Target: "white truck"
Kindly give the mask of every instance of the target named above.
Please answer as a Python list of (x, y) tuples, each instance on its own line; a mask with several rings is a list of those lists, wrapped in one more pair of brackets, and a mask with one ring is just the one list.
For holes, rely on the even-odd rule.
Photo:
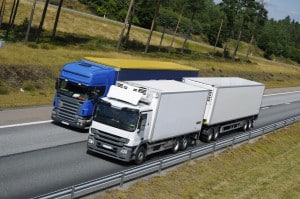
[(208, 97), (203, 120), (203, 126), (200, 134), (200, 138), (202, 141), (209, 142), (218, 138), (219, 134), (241, 128), (245, 131), (253, 127), (253, 122), (257, 119), (259, 112), (265, 87), (263, 84), (245, 79), (234, 77), (229, 77), (205, 78), (198, 77), (194, 78), (183, 78), (184, 83), (204, 88), (209, 89)]
[(138, 81), (118, 82), (116, 86), (111, 86), (108, 95), (97, 104), (94, 113), (93, 121), (90, 128), (87, 149), (91, 151), (124, 161), (133, 161), (137, 164), (142, 163), (147, 155), (165, 150), (170, 149), (175, 153), (179, 150), (185, 150), (190, 144), (195, 143), (197, 139), (207, 142), (217, 139), (220, 133), (227, 132), (236, 129), (240, 129), (247, 130), (253, 126), (253, 121), (257, 118), (259, 111), (264, 89), (264, 85), (259, 83), (239, 78), (184, 78), (183, 82), (179, 82), (171, 80), (160, 80)]
[(142, 163), (146, 156), (164, 150), (171, 149), (174, 153), (181, 149), (182, 150), (187, 148), (190, 141), (198, 135), (201, 129), (208, 93), (208, 89), (202, 88), (172, 80), (152, 80), (146, 81), (119, 82), (116, 86), (111, 86), (109, 91), (107, 97), (101, 99), (94, 112), (94, 118), (89, 132), (88, 145), (88, 150), (124, 161), (133, 161), (137, 164)]

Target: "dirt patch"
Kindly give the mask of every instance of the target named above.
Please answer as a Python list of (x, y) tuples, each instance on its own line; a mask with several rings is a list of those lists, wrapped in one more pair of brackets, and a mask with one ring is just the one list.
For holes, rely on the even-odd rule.
[(55, 77), (52, 71), (48, 69), (41, 66), (21, 65), (13, 65), (1, 64), (0, 62), (0, 84), (5, 84), (12, 87), (17, 87), (21, 86), (24, 82), (29, 81), (37, 82), (52, 79), (56, 78)]

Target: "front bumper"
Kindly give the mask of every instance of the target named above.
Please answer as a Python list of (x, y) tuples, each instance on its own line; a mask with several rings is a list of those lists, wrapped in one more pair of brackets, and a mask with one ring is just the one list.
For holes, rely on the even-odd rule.
[(133, 149), (125, 146), (121, 148), (113, 146), (107, 143), (102, 143), (98, 141), (94, 138), (95, 137), (91, 135), (88, 137), (87, 146), (87, 150), (90, 151), (115, 159), (125, 162), (129, 162), (132, 160), (133, 154)]
[(75, 118), (75, 116), (73, 121), (62, 118), (57, 115), (55, 110), (53, 110), (52, 113), (51, 117), (53, 121), (61, 123), (65, 125), (70, 126), (81, 129), (89, 129), (90, 126), (92, 122), (92, 118), (85, 118), (78, 116), (76, 120)]

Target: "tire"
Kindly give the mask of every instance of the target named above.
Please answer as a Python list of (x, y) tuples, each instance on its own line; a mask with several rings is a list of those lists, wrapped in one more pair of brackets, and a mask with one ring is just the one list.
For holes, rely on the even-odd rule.
[(212, 141), (214, 131), (213, 128), (210, 128), (206, 130), (205, 129), (206, 133), (201, 135), (201, 140), (207, 143), (211, 142), (211, 139)]
[(248, 122), (249, 124), (248, 120), (245, 120), (243, 123), (242, 131), (243, 130), (245, 133), (248, 129)]
[(250, 119), (248, 123), (248, 129), (249, 131), (252, 127), (253, 129), (253, 119)]
[(176, 138), (174, 141), (172, 149), (172, 153), (174, 153), (174, 154), (178, 152), (180, 148), (180, 143), (179, 139)]
[(212, 139), (210, 140), (216, 141), (218, 139), (220, 130), (219, 131), (220, 128), (219, 127), (215, 127), (214, 130), (212, 137)]
[(143, 147), (140, 147), (137, 151), (134, 162), (135, 162), (136, 165), (140, 165), (141, 164), (145, 161), (146, 155), (146, 151), (145, 147), (141, 146)]
[(184, 151), (185, 150), (186, 150), (189, 144), (189, 138), (185, 136), (181, 138), (180, 143), (180, 150)]

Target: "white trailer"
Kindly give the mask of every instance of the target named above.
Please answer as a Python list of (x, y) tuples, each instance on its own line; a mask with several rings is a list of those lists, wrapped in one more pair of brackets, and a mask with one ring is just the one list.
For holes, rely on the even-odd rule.
[(180, 149), (184, 150), (192, 140), (199, 136), (202, 127), (208, 93), (208, 89), (171, 80), (154, 80), (150, 81), (140, 81), (120, 82), (115, 86), (111, 86), (108, 95), (97, 106), (91, 127), (88, 142), (88, 150), (92, 151), (125, 161), (129, 161), (133, 160), (138, 164), (142, 162), (147, 155), (171, 148), (174, 153)]
[(208, 96), (204, 118), (204, 128), (202, 129), (201, 136), (202, 140), (208, 142), (217, 139), (219, 133), (222, 133), (236, 129), (241, 128), (245, 131), (253, 127), (253, 122), (257, 117), (259, 112), (264, 90), (264, 85), (260, 83), (236, 77), (227, 77), (221, 78), (182, 78), (184, 83), (196, 86), (210, 90)]

